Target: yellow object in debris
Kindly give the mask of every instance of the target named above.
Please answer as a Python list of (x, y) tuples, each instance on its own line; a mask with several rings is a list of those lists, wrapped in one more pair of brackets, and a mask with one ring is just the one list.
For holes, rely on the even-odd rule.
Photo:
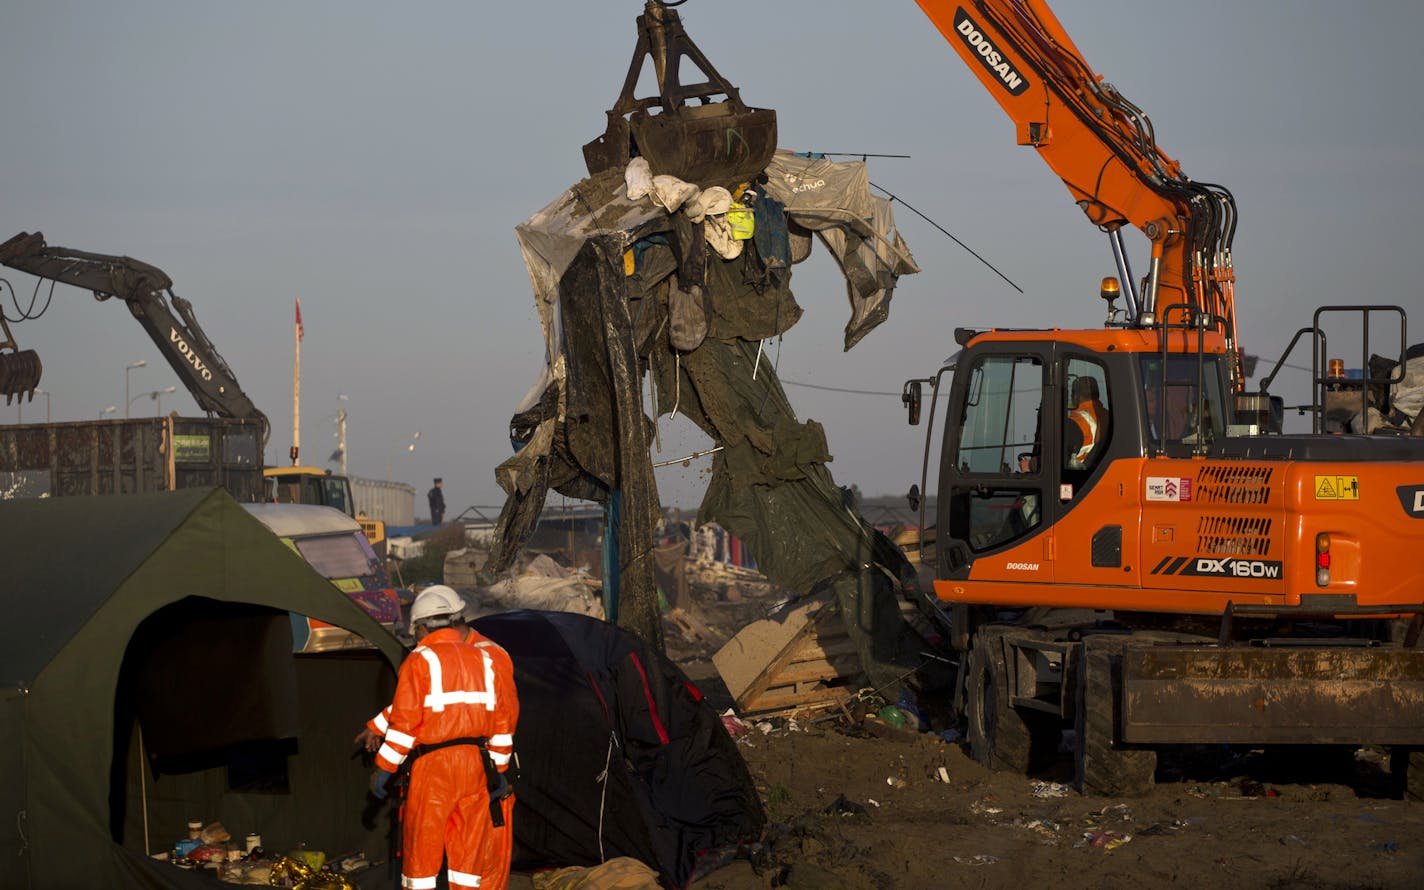
[(625, 277), (631, 277), (634, 275), (636, 266), (633, 249), (629, 248), (623, 253), (623, 262)]
[(726, 215), (733, 240), (747, 240), (753, 238), (755, 226), (753, 211), (744, 205), (733, 202)]
[(295, 890), (356, 890), (355, 885), (345, 877), (331, 872), (317, 870), (325, 861), (324, 854), (311, 851), (300, 851), (298, 855), (310, 861), (313, 855), (320, 856), (320, 863), (314, 867), (292, 858), (279, 856), (272, 865), (269, 880), (271, 886), (289, 887)]

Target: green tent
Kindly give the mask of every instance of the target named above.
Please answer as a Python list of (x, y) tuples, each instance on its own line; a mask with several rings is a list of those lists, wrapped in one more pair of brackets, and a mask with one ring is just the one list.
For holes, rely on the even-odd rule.
[[(150, 860), (146, 854), (171, 848), (191, 820), (222, 821), (240, 846), (247, 832), (260, 832), (267, 847), (385, 854), (385, 827), (362, 827), (366, 772), (351, 740), (364, 721), (390, 698), (402, 649), (390, 634), (319, 575), (221, 489), (193, 489), (167, 493), (0, 501), (0, 535), (6, 557), (0, 581), (0, 744), (7, 753), (0, 774), (0, 887), (173, 887), (213, 885), (196, 874)], [(289, 611), (353, 630), (376, 648), (309, 656), (292, 655)]]

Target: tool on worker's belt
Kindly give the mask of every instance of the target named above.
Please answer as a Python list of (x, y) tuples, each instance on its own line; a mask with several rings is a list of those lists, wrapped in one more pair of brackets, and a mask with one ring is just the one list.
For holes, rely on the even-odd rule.
[[(732, 186), (761, 174), (776, 149), (777, 132), (775, 110), (749, 107), (743, 103), (736, 88), (717, 72), (684, 30), (678, 14), (659, 0), (647, 0), (643, 14), (637, 18), (638, 40), (622, 92), (608, 115), (606, 133), (583, 146), (589, 174), (625, 167), (632, 157), (645, 157), (654, 175), (671, 175), (706, 188), (713, 185)], [(633, 96), (647, 55), (653, 59), (659, 95), (638, 99)], [(691, 59), (708, 80), (687, 86), (679, 82), (683, 56)], [(688, 105), (695, 98), (700, 104)]]
[(438, 742), (413, 746), (405, 763), (411, 763), (420, 756), (442, 748), (460, 745), (473, 745), (479, 748), (487, 782), (490, 814), (493, 825), (497, 828), (505, 826), (501, 804), (502, 800), (512, 795), (513, 790), (510, 777), (499, 771), (488, 750), (488, 737), (461, 737)]

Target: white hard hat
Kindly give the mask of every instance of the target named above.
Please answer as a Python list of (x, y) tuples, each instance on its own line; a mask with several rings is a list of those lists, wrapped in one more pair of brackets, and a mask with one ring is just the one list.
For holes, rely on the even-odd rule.
[(424, 622), (430, 619), (455, 617), (462, 612), (465, 605), (459, 594), (447, 585), (433, 585), (421, 591), (413, 602), (410, 619), (412, 628), (418, 623)]

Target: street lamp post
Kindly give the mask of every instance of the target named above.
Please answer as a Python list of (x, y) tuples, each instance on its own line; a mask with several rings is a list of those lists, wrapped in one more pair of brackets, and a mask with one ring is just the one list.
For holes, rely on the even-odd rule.
[[(394, 456), (400, 449), (402, 443), (398, 442), (396, 446), (388, 457), (385, 478), (387, 482), (391, 481), (391, 467)], [(416, 431), (410, 437), (408, 443), (405, 443), (404, 449), (408, 452), (413, 452), (421, 435), (420, 431)]]
[(132, 403), (129, 399), (129, 377), (131, 370), (144, 367), (146, 366), (146, 360), (138, 360), (125, 366), (125, 398), (126, 402), (125, 413), (125, 418), (129, 418), (129, 410), (128, 406)]
[[(127, 405), (131, 407), (132, 403), (138, 400), (146, 397), (155, 401), (155, 416), (159, 416), (158, 401), (163, 394), (170, 394), (176, 391), (176, 386), (170, 386), (164, 389), (145, 392), (133, 397), (129, 401)], [(130, 415), (126, 407), (126, 418)]]
[(155, 392), (153, 396), (155, 403), (155, 417), (161, 416), (161, 397), (166, 394), (171, 394), (176, 392), (176, 386), (170, 385), (164, 389)]

